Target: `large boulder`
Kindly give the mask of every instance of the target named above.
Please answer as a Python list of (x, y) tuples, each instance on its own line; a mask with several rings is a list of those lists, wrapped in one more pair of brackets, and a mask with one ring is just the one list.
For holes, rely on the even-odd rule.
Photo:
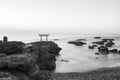
[(0, 42), (0, 53), (4, 53), (8, 55), (15, 54), (17, 54), (22, 53), (23, 49), (23, 46), (26, 45), (22, 42), (12, 41), (14, 42)]
[(104, 46), (100, 46), (99, 48), (98, 46), (98, 50), (101, 54), (105, 55), (109, 53), (109, 52), (108, 48)]

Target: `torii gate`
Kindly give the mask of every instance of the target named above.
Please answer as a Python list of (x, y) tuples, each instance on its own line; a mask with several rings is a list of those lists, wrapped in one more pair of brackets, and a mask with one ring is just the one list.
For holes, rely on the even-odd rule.
[(42, 37), (46, 37), (46, 41), (48, 41), (48, 38), (49, 34), (39, 34), (40, 38), (40, 41), (44, 41), (42, 39)]

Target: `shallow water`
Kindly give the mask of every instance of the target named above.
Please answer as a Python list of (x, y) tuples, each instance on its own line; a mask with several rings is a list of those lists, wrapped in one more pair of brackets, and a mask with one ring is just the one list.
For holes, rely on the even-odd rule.
[[(111, 48), (116, 48), (120, 50), (120, 36), (118, 35), (51, 35), (50, 37), (49, 35), (49, 40), (58, 39), (60, 40), (58, 41), (54, 41), (63, 49), (60, 51), (60, 55), (56, 57), (57, 59), (56, 64), (56, 68), (55, 72), (63, 73), (70, 72), (82, 72), (91, 70), (105, 67), (113, 67), (120, 66), (120, 55), (116, 54), (102, 55), (96, 55), (93, 53), (97, 52), (97, 49), (92, 50), (88, 49), (88, 46), (91, 45), (91, 42), (96, 41), (93, 37), (98, 36), (104, 36), (106, 38), (113, 38), (115, 39), (115, 43), (116, 45)], [(38, 34), (33, 34), (31, 35), (27, 34), (21, 35), (7, 34), (9, 41), (17, 40), (18, 41), (22, 41), (26, 43), (34, 41), (38, 41), (39, 39), (39, 38)], [(88, 40), (84, 42), (88, 43), (87, 44), (83, 46), (76, 46), (71, 44), (67, 44), (68, 41), (72, 40), (76, 40), (77, 39), (84, 39)], [(1, 34), (0, 35), (1, 40), (4, 35), (2, 34)], [(66, 61), (65, 62), (61, 61), (62, 59)], [(97, 60), (96, 58), (97, 56)]]
[[(92, 44), (91, 42), (95, 41), (97, 40), (92, 37), (93, 36), (88, 36), (84, 37), (87, 41), (85, 41), (87, 44), (83, 46), (76, 46), (72, 44), (67, 44), (68, 41), (78, 39), (84, 38), (83, 37), (79, 37), (77, 34), (76, 37), (67, 38), (63, 40), (57, 42), (57, 43), (62, 49), (61, 53), (60, 51), (60, 56), (57, 57), (57, 63), (56, 61), (57, 66), (55, 72), (63, 73), (70, 72), (83, 72), (96, 69), (106, 67), (113, 67), (120, 66), (120, 55), (116, 54), (112, 54), (112, 53), (108, 55), (95, 55), (95, 52), (98, 52), (97, 48), (93, 50), (88, 49), (88, 46)], [(113, 38), (116, 40), (114, 41), (116, 45), (111, 48), (111, 49), (114, 48), (120, 49), (120, 37), (115, 35), (116, 36), (104, 36), (104, 38)], [(62, 59), (63, 60), (68, 60), (68, 62), (64, 62), (60, 60)]]

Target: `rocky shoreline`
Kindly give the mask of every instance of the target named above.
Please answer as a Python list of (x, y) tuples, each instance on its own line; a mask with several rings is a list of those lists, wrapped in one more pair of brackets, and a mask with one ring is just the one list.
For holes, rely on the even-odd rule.
[(60, 54), (59, 53), (59, 52), (61, 49), (58, 45), (51, 41), (41, 41), (29, 43), (26, 44), (22, 42), (14, 41), (10, 41), (4, 40), (0, 42), (0, 80), (47, 80), (51, 79), (51, 70), (54, 70), (56, 66), (55, 62), (56, 60), (55, 56)]
[(120, 67), (114, 67), (112, 68), (104, 68), (96, 70), (86, 72), (80, 73), (76, 72), (68, 73), (56, 73), (52, 74), (52, 79), (50, 80), (120, 80)]

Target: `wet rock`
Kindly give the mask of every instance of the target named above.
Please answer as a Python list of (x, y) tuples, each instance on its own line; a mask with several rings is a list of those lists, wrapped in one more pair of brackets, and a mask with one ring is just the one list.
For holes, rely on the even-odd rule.
[(111, 41), (109, 42), (108, 42), (104, 45), (107, 47), (111, 47), (115, 44)]
[(94, 46), (88, 46), (89, 49), (94, 49)]
[(116, 49), (111, 49), (113, 50), (109, 50), (109, 52), (113, 53), (117, 53), (119, 51)]
[(98, 55), (100, 54), (96, 52), (95, 54)]
[(86, 43), (78, 41), (70, 41), (67, 43), (72, 44), (73, 44), (77, 46), (82, 46), (86, 44)]
[(68, 60), (61, 59), (60, 61), (64, 62), (68, 62)]
[(102, 41), (98, 41), (96, 42), (92, 42), (93, 44), (104, 45), (104, 42)]
[(113, 39), (102, 39), (102, 41), (106, 42), (113, 41), (115, 40)]
[(109, 52), (108, 48), (104, 46), (100, 46), (99, 48), (98, 46), (98, 51), (104, 55), (108, 54)]
[(93, 47), (97, 47), (97, 45), (93, 45)]
[(101, 39), (101, 37), (94, 37), (94, 39)]
[(120, 54), (120, 50), (118, 50), (118, 54)]
[(78, 39), (74, 41), (82, 42), (80, 41), (86, 41), (86, 39)]

